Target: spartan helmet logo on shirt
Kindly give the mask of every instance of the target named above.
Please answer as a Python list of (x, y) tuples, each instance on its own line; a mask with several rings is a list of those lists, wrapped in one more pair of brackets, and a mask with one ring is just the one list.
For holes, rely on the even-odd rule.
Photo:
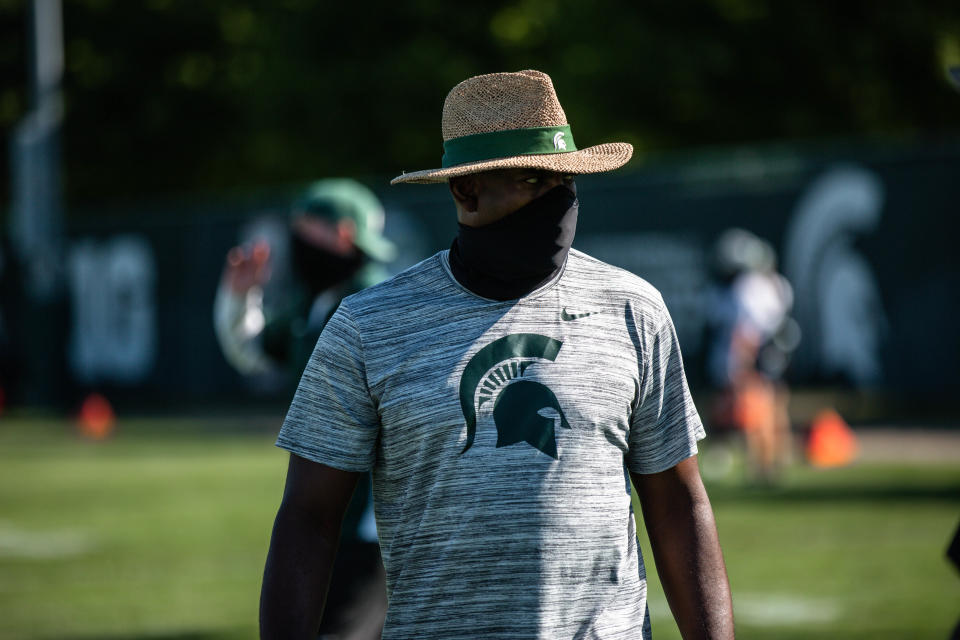
[(476, 431), (477, 412), (488, 402), (493, 401), (493, 416), (498, 435), (496, 447), (503, 447), (523, 441), (553, 458), (558, 459), (554, 427), (557, 415), (563, 428), (571, 428), (554, 393), (543, 384), (523, 377), (527, 368), (538, 360), (555, 361), (562, 342), (539, 334), (512, 334), (494, 341), (479, 350), (468, 363), (461, 378), (459, 389), (460, 401), (467, 428), (467, 441), (461, 455), (472, 446)]

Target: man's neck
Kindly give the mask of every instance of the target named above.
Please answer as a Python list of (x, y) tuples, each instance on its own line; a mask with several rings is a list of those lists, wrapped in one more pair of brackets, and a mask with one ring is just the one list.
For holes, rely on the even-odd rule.
[(544, 277), (540, 277), (512, 280), (505, 280), (470, 267), (464, 261), (458, 245), (458, 239), (454, 239), (449, 252), (449, 262), (451, 271), (458, 282), (470, 291), (481, 297), (501, 301), (517, 299), (527, 295), (555, 277), (560, 272), (560, 266)]

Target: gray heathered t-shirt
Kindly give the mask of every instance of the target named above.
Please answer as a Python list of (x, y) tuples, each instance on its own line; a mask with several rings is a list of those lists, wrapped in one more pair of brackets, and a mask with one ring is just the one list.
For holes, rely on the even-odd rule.
[(389, 280), (346, 298), (325, 328), (307, 366), (276, 443), (295, 454), (345, 471), (373, 471), (375, 511), (390, 600), (383, 638), (649, 638), (645, 572), (637, 544), (628, 472), (659, 473), (694, 454), (704, 431), (688, 390), (674, 328), (659, 292), (643, 280), (572, 249), (561, 275), (519, 300), (502, 302), (480, 298), (459, 285), (449, 271), (447, 252), (438, 253)]

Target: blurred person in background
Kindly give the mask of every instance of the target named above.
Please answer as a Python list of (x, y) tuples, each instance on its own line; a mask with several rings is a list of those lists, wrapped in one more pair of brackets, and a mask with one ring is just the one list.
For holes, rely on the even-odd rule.
[(348, 179), (327, 179), (313, 183), (292, 206), (289, 227), (290, 260), (294, 280), (286, 308), (272, 311), (265, 309), (263, 289), (271, 274), (271, 246), (264, 240), (257, 240), (250, 246), (238, 246), (230, 250), (215, 301), (214, 321), (217, 337), (226, 359), (243, 375), (254, 375), (287, 366), (297, 380), (326, 322), (335, 310), (341, 298), (385, 279), (387, 272), (383, 265), (395, 256), (395, 246), (382, 235), (385, 217), (382, 205), (371, 191), (359, 183)]
[[(372, 191), (350, 179), (327, 179), (313, 183), (293, 205), (289, 225), (290, 257), (294, 283), (287, 308), (275, 311), (265, 307), (263, 289), (271, 275), (271, 247), (265, 240), (257, 240), (250, 246), (239, 246), (230, 250), (216, 296), (214, 314), (215, 331), (226, 360), (243, 375), (254, 375), (286, 367), (297, 381), (322, 330), (343, 297), (385, 279), (384, 263), (394, 257), (395, 246), (383, 236), (384, 209)], [(386, 610), (386, 592), (372, 507), (369, 473), (359, 481), (341, 528), (340, 549), (320, 630), (320, 637), (355, 640), (379, 638)]]
[(776, 253), (770, 244), (748, 231), (736, 228), (725, 231), (716, 242), (714, 254), (715, 285), (708, 296), (707, 313), (712, 334), (707, 361), (709, 377), (718, 393), (712, 415), (716, 427), (739, 431), (744, 435), (751, 472), (760, 482), (769, 482), (776, 478), (790, 451), (790, 428), (788, 410), (789, 392), (782, 378), (791, 354), (799, 340), (799, 328), (789, 315), (794, 300), (790, 283), (776, 271)]

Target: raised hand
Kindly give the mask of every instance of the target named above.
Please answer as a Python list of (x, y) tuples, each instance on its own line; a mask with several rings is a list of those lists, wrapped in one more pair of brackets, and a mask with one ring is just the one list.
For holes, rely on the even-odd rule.
[(269, 267), (270, 247), (266, 241), (260, 240), (251, 245), (239, 246), (233, 248), (228, 252), (223, 274), (223, 278), (233, 293), (242, 295), (255, 286), (262, 286), (270, 277)]

